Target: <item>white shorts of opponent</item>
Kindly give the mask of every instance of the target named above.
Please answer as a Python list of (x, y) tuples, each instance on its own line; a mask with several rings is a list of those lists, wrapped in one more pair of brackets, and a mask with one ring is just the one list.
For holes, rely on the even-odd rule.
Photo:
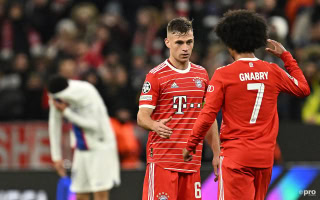
[(71, 181), (72, 179), (71, 187), (71, 191), (77, 193), (88, 193), (109, 190), (115, 186), (120, 185), (120, 168), (117, 151), (113, 148), (108, 150), (91, 150), (87, 151), (75, 150), (73, 160), (71, 174)]

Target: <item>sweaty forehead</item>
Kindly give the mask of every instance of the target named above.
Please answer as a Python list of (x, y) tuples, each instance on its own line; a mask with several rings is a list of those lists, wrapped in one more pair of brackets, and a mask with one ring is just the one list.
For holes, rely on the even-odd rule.
[(194, 38), (193, 31), (189, 31), (186, 33), (182, 33), (178, 32), (172, 33), (168, 33), (168, 38), (174, 40), (187, 40), (192, 39)]

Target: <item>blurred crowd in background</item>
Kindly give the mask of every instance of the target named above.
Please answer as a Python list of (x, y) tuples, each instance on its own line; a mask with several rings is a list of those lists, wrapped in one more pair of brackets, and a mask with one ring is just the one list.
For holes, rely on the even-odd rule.
[[(280, 120), (301, 121), (312, 124), (320, 124), (320, 0), (163, 0), (136, 0), (132, 1), (118, 0), (87, 0), (0, 0), (0, 121), (48, 120), (48, 100), (45, 84), (50, 75), (58, 73), (68, 78), (86, 80), (96, 86), (107, 106), (119, 143), (120, 156), (124, 159), (123, 166), (129, 168), (139, 165), (139, 161), (145, 158), (144, 151), (147, 133), (136, 125), (135, 121), (138, 108), (138, 100), (145, 77), (149, 70), (161, 63), (169, 56), (168, 51), (163, 41), (166, 36), (166, 25), (172, 19), (179, 16), (183, 16), (193, 20), (195, 43), (191, 61), (205, 67), (211, 77), (217, 67), (231, 63), (232, 59), (214, 32), (214, 27), (223, 13), (230, 9), (246, 9), (256, 11), (265, 17), (269, 25), (269, 37), (280, 42), (294, 55), (305, 74), (313, 93), (307, 98), (302, 100), (284, 94), (279, 97), (278, 107)], [(276, 63), (283, 67), (282, 61), (266, 53), (263, 49), (259, 49), (256, 54), (258, 58)]]

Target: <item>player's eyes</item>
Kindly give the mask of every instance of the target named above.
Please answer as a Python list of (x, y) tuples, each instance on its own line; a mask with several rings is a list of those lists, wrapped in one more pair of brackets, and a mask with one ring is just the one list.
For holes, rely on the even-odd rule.
[(185, 41), (176, 41), (175, 43), (179, 45), (183, 45), (185, 43), (188, 45), (192, 44), (193, 42), (193, 40), (191, 40), (184, 42)]

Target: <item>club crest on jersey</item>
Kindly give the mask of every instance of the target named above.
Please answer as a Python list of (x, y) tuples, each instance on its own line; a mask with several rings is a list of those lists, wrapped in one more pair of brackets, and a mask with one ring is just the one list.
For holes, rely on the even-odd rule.
[(200, 78), (196, 78), (194, 79), (196, 87), (201, 88), (202, 88), (202, 80)]
[(169, 199), (169, 195), (167, 193), (161, 192), (163, 193), (159, 193), (157, 196), (157, 200), (168, 200)]
[(144, 93), (148, 93), (151, 89), (151, 85), (148, 81), (146, 82), (145, 82), (142, 88), (142, 92)]

